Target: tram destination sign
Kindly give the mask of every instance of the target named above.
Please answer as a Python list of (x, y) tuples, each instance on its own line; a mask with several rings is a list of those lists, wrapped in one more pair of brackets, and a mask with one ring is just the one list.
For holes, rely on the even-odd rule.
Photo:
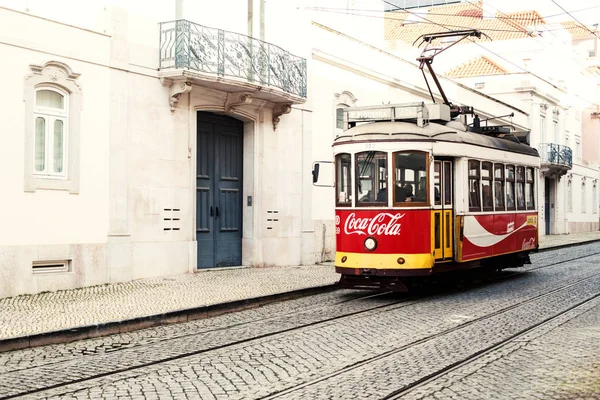
[(392, 107), (385, 107), (387, 108), (369, 109), (362, 109), (348, 110), (347, 112), (349, 122), (363, 121), (386, 120), (392, 120), (394, 115), (393, 116), (393, 111), (394, 111)]

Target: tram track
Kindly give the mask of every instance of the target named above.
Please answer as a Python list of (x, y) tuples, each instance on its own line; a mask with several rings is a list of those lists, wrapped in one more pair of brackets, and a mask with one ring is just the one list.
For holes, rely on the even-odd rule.
[[(394, 356), (411, 348), (440, 338), (451, 333), (458, 331), (516, 309), (548, 297), (581, 284), (594, 278), (600, 276), (600, 273), (596, 273), (561, 287), (533, 297), (483, 316), (458, 325), (450, 329), (426, 337), (362, 361), (319, 378), (266, 397), (263, 400), (270, 400), (285, 397), (298, 391), (361, 368)], [(460, 367), (476, 360), (495, 350), (556, 319), (571, 311), (588, 303), (600, 297), (600, 292), (556, 314), (522, 330), (506, 339), (485, 348), (458, 362), (452, 364), (432, 374), (425, 376), (411, 384), (392, 392), (382, 399), (397, 399), (410, 391), (428, 383)]]
[[(395, 299), (373, 306), (367, 306), (358, 311), (350, 312), (340, 312), (337, 316), (330, 318), (317, 318), (308, 323), (292, 325), (286, 329), (277, 329), (258, 335), (250, 335), (243, 339), (230, 341), (217, 345), (209, 346), (193, 351), (188, 351), (168, 357), (161, 357), (124, 368), (111, 369), (102, 373), (92, 373), (77, 379), (69, 379), (50, 385), (2, 394), (0, 389), (0, 398), (8, 399), (26, 395), (31, 395), (45, 391), (125, 372), (158, 365), (169, 362), (245, 343), (326, 323), (374, 311), (379, 312), (391, 311), (423, 301), (447, 295), (453, 291), (461, 291), (455, 289), (450, 291), (446, 290), (442, 294), (426, 295), (418, 299), (406, 297), (399, 300)], [(339, 309), (339, 304), (345, 304), (383, 297), (390, 293), (386, 292), (367, 295), (322, 306), (316, 307), (304, 312), (297, 312), (282, 316), (266, 318), (223, 327), (210, 331), (186, 335), (153, 343), (153, 345), (169, 346), (169, 341), (180, 340), (209, 333), (216, 333), (232, 328), (255, 324), (261, 322), (266, 324), (275, 320), (303, 314), (316, 314), (316, 310)], [(568, 262), (598, 255), (600, 252), (593, 253), (558, 262), (526, 269), (522, 269), (509, 276), (505, 275), (492, 282), (502, 281), (520, 273), (550, 267)], [(53, 369), (68, 361), (60, 361), (46, 364), (40, 367)], [(140, 347), (147, 348), (147, 352), (151, 352), (151, 345), (140, 345), (123, 350), (123, 351), (135, 349)], [(19, 372), (15, 370), (0, 376), (0, 380), (7, 377), (12, 372)], [(552, 292), (563, 290), (567, 287), (577, 283), (573, 283), (564, 287), (553, 290)], [(519, 306), (515, 305), (505, 309), (504, 311)], [(379, 355), (374, 360), (384, 356)], [(103, 354), (107, 356), (111, 354)]]
[(549, 324), (558, 319), (571, 312), (581, 308), (600, 297), (600, 293), (597, 294), (578, 303), (564, 310), (557, 314), (531, 326), (513, 335), (506, 339), (483, 350), (478, 351), (472, 355), (462, 360), (444, 368), (437, 372), (429, 375), (404, 388), (397, 390), (382, 398), (382, 400), (394, 400), (399, 399), (408, 394), (420, 388), (437, 379), (478, 360), (491, 353), (509, 344), (522, 338), (526, 335)]

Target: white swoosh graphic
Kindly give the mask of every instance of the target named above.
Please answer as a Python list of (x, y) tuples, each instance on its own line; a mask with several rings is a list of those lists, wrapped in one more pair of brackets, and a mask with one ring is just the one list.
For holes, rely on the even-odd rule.
[(477, 220), (474, 216), (466, 216), (465, 219), (463, 231), (464, 236), (473, 244), (479, 247), (487, 247), (492, 246), (502, 241), (502, 240), (518, 231), (527, 225), (527, 220), (520, 227), (509, 233), (501, 235), (495, 235), (486, 230)]

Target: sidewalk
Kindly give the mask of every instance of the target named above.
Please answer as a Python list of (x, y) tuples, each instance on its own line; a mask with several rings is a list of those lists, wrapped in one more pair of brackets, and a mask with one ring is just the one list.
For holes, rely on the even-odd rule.
[[(232, 268), (204, 271), (193, 274), (188, 274), (62, 291), (20, 296), (0, 299), (0, 352), (15, 349), (101, 336), (169, 323), (185, 321), (256, 306), (333, 287), (340, 277), (335, 273), (332, 262), (323, 265), (288, 267), (254, 268)], [(600, 232), (578, 234), (540, 237), (540, 250), (566, 246), (584, 242), (600, 240)]]

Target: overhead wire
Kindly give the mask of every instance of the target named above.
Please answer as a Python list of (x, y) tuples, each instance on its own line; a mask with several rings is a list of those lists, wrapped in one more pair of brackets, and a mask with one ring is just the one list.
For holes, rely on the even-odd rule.
[[(556, 87), (555, 84), (517, 64), (499, 54), (476, 42), (472, 39), (468, 38), (472, 43), (485, 50), (493, 54), (497, 57), (514, 66), (523, 71), (552, 86)], [(423, 19), (428, 22), (439, 26), (449, 31), (452, 31), (448, 27), (443, 24), (437, 23), (426, 18), (422, 16), (414, 14), (419, 18)], [(396, 7), (395, 5), (391, 3), (386, 0), (379, 0), (384, 3)], [(598, 104), (583, 98), (582, 99), (593, 105), (598, 106)], [(403, 9), (407, 12), (413, 14), (412, 12), (407, 9)]]
[[(600, 81), (594, 80), (588, 76), (584, 73), (581, 73), (581, 77), (582, 76), (597, 86), (600, 82)], [(577, 58), (573, 59), (580, 67), (582, 67), (585, 72), (588, 68), (587, 66), (582, 64)], [(564, 44), (568, 46), (569, 44), (560, 38), (550, 30), (547, 30), (558, 40), (559, 40)], [(464, 0), (468, 3), (475, 7), (479, 8), (483, 13), (485, 10), (475, 3), (473, 3), (469, 0)], [(532, 39), (543, 46), (545, 46), (545, 43), (541, 42), (534, 36), (528, 36)], [(579, 97), (583, 100), (593, 105), (599, 106), (598, 104), (582, 97)], [(577, 56), (575, 57), (580, 57), (580, 55), (574, 50), (572, 46), (570, 46), (570, 50)], [(506, 14), (496, 8), (496, 11), (506, 16)], [(545, 30), (541, 32), (546, 32)]]
[(550, 0), (557, 6), (566, 13), (574, 20), (578, 23), (583, 27), (589, 31), (592, 35), (598, 38), (598, 35), (594, 32), (590, 30), (587, 26), (582, 23), (577, 19), (569, 12), (567, 11), (559, 4), (554, 0)]

